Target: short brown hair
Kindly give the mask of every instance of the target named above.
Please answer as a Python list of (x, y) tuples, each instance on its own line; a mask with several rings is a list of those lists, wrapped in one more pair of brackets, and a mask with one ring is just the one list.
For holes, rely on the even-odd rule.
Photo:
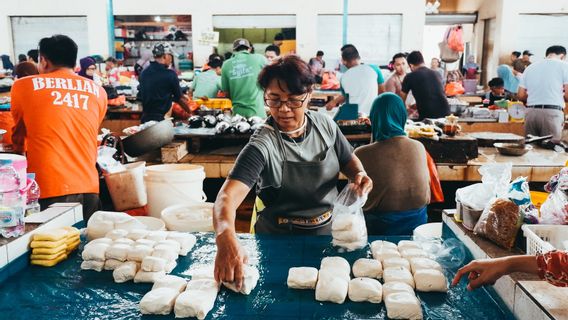
[(296, 55), (288, 55), (282, 58), (279, 58), (271, 64), (264, 67), (260, 73), (258, 79), (258, 83), (263, 90), (266, 90), (272, 80), (276, 79), (285, 83), (290, 93), (295, 95), (299, 95), (311, 91), (315, 81), (314, 75), (311, 72), (308, 64)]

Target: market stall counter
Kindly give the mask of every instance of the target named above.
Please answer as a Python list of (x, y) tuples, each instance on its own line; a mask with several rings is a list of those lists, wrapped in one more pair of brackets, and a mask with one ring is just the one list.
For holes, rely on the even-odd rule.
[[(497, 281), (493, 287), (507, 306), (514, 314), (518, 319), (568, 319), (568, 304), (566, 303), (568, 295), (568, 288), (560, 288), (539, 279), (538, 276), (520, 273), (514, 273), (510, 275), (504, 276)], [(456, 210), (445, 210), (442, 217), (445, 225), (467, 248), (471, 253), (475, 259), (480, 259), (497, 258), (514, 255), (525, 254), (521, 250), (514, 248), (510, 251), (501, 248), (488, 240), (481, 238), (465, 228), (453, 218)]]
[[(339, 253), (331, 247), (331, 236), (269, 236), (239, 235), (240, 240), (250, 256), (250, 264), (258, 268), (260, 275), (256, 288), (249, 295), (237, 294), (222, 287), (206, 319), (319, 319), (323, 318), (344, 319), (386, 319), (385, 303), (359, 303), (348, 301), (342, 304), (315, 301), (313, 290), (297, 290), (287, 288), (287, 278), (289, 267), (308, 266), (319, 268), (321, 259), (327, 256), (343, 256), (351, 265), (357, 258), (370, 257), (369, 247), (352, 253)], [(97, 272), (80, 270), (81, 259), (79, 251), (67, 260), (52, 268), (28, 267), (0, 285), (0, 309), (5, 318), (61, 319), (66, 318), (81, 319), (149, 319), (154, 317), (141, 315), (139, 304), (141, 299), (151, 289), (151, 284), (133, 283), (114, 283), (110, 271)], [(425, 319), (514, 319), (510, 312), (490, 288), (468, 293), (464, 281), (445, 293), (437, 292), (417, 292)], [(172, 274), (188, 279), (193, 268), (212, 265), (215, 255), (215, 239), (213, 233), (198, 233), (196, 245), (186, 257), (180, 257)], [(451, 280), (457, 269), (449, 267), (443, 271), (447, 278)], [(384, 239), (396, 242), (405, 238), (397, 237), (379, 238), (370, 236), (369, 241)], [(174, 319), (173, 313), (168, 316), (160, 316), (159, 319)], [(454, 237), (451, 232), (446, 232), (446, 240)], [(467, 254), (466, 261), (471, 259), (471, 255)]]

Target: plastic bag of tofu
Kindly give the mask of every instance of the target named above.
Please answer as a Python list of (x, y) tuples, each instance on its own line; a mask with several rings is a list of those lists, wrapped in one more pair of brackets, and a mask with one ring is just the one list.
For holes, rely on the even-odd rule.
[(334, 203), (333, 211), (332, 230), (333, 239), (331, 243), (335, 246), (348, 251), (354, 251), (366, 247), (367, 243), (367, 230), (364, 216), (362, 208), (367, 199), (367, 195), (359, 196), (356, 191), (353, 184), (348, 184), (337, 197)]

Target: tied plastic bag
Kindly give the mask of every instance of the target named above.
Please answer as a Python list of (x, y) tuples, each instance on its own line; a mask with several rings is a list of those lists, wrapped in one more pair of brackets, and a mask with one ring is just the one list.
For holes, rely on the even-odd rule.
[(354, 251), (366, 247), (367, 243), (367, 232), (365, 220), (362, 208), (367, 199), (367, 195), (359, 196), (355, 190), (353, 183), (347, 185), (337, 197), (334, 204), (333, 211), (332, 233), (333, 239), (332, 244), (337, 247), (350, 251)]
[(540, 221), (541, 224), (552, 224), (559, 225), (568, 224), (568, 197), (567, 193), (568, 187), (568, 168), (563, 168), (558, 175), (553, 176), (545, 186), (545, 190), (550, 193), (546, 200), (542, 205), (540, 209), (541, 218)]
[(519, 210), (522, 217), (525, 222), (533, 224), (538, 222), (538, 210), (533, 204), (531, 200), (530, 189), (525, 177), (519, 177), (512, 182), (510, 186), (508, 194), (508, 198), (517, 205), (519, 206)]
[(99, 146), (98, 149), (97, 162), (103, 171), (110, 174), (115, 173), (121, 172), (126, 170), (126, 167), (118, 161), (113, 157), (117, 151), (117, 149), (111, 147), (105, 146)]
[(505, 195), (509, 188), (509, 184), (511, 177), (512, 163), (503, 163), (501, 164), (488, 164), (484, 165), (478, 170), (482, 178), (482, 182), (458, 189), (456, 192), (456, 201), (469, 208), (472, 210), (479, 211), (484, 210), (493, 197), (501, 197)]

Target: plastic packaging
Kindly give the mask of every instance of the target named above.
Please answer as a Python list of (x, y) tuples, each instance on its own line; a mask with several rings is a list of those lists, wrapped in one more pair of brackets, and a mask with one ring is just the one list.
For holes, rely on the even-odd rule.
[(103, 171), (110, 174), (121, 172), (126, 170), (126, 167), (118, 161), (113, 157), (117, 150), (117, 149), (111, 147), (105, 146), (99, 146), (98, 151), (97, 162)]
[(365, 203), (367, 199), (367, 195), (359, 196), (355, 190), (353, 184), (348, 184), (337, 197), (334, 204), (333, 211), (332, 233), (333, 239), (332, 244), (348, 251), (352, 251), (364, 248), (367, 244), (367, 230), (362, 207)]
[(558, 224), (556, 225), (568, 224), (568, 197), (567, 193), (568, 187), (568, 168), (563, 168), (558, 175), (553, 176), (545, 186), (546, 191), (550, 192), (545, 202), (541, 205), (540, 212), (540, 223), (543, 224)]
[(27, 174), (28, 178), (28, 184), (26, 192), (26, 202), (25, 217), (35, 213), (39, 213), (41, 211), (39, 203), (40, 195), (40, 189), (35, 179), (35, 175), (36, 174), (32, 173)]
[(18, 174), (12, 165), (12, 160), (0, 160), (0, 235), (6, 238), (17, 237), (24, 234), (25, 230), (24, 217), (24, 201), (19, 189), (20, 185), (20, 179)]
[(520, 212), (519, 206), (512, 201), (506, 198), (496, 198), (491, 203), (484, 211), (474, 229), (475, 233), (488, 239), (500, 246), (507, 249), (511, 249), (514, 243), (518, 231), (522, 223), (522, 216)]

